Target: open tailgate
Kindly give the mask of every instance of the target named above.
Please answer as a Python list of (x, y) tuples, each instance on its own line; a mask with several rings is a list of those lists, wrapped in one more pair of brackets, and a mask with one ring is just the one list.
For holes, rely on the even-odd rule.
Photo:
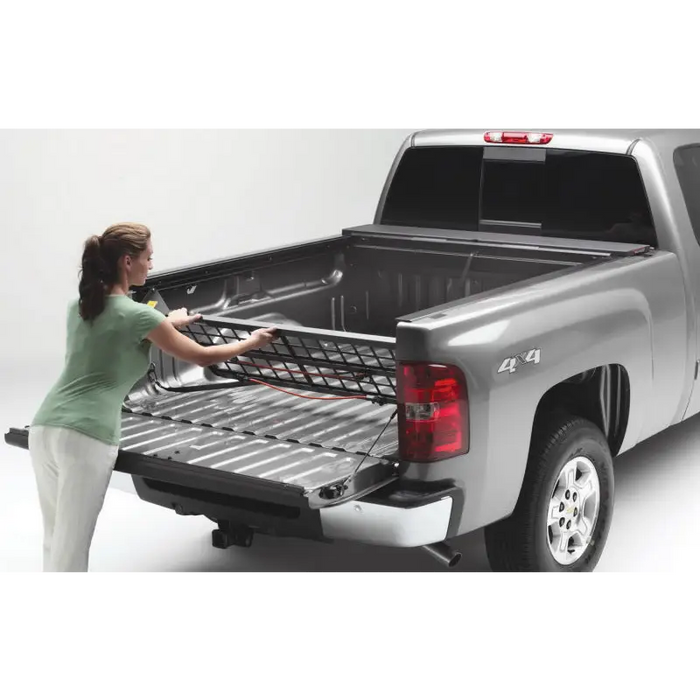
[[(197, 411), (199, 404), (208, 403), (208, 412), (200, 411), (199, 419), (175, 420), (154, 408), (155, 413), (124, 413), (122, 420), (122, 438), (115, 470), (180, 486), (225, 493), (255, 495), (258, 499), (281, 503), (306, 501), (310, 508), (320, 508), (358, 497), (388, 483), (395, 478), (395, 460), (377, 453), (390, 446), (391, 440), (378, 444), (373, 454), (347, 450), (340, 445), (352, 440), (351, 433), (360, 429), (349, 421), (337, 426), (333, 435), (334, 412), (328, 412), (325, 417), (313, 416), (299, 408), (288, 438), (265, 435), (265, 424), (256, 431), (245, 428), (233, 429), (229, 424), (215, 427), (206, 421), (211, 415), (220, 411), (224, 402), (230, 406), (247, 399), (239, 396), (236, 400), (221, 394), (216, 397), (199, 395), (194, 402), (191, 396), (178, 396), (182, 405), (168, 405), (169, 413)], [(28, 448), (28, 430), (13, 428), (5, 436), (7, 444)], [(258, 400), (257, 410), (250, 410), (248, 417), (251, 423), (260, 411), (270, 412), (274, 407)], [(312, 422), (317, 422), (317, 440), (323, 440), (326, 445), (311, 440)], [(284, 409), (288, 420), (295, 410), (287, 405)], [(367, 437), (377, 437), (369, 432), (364, 424), (361, 433)], [(246, 393), (247, 386), (237, 390)], [(310, 427), (301, 429), (304, 422)], [(320, 434), (325, 429), (325, 439)]]

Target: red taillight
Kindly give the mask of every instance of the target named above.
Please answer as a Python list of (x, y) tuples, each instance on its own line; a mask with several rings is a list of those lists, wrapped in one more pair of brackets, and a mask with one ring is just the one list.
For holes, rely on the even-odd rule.
[(485, 133), (484, 138), (486, 142), (491, 143), (516, 144), (527, 144), (534, 145), (549, 144), (554, 135), (550, 133), (526, 132), (510, 132), (492, 131)]
[(469, 446), (469, 424), (467, 386), (463, 373), (457, 367), (424, 363), (399, 363), (397, 378), (399, 433), (400, 458), (408, 461), (427, 462), (443, 459), (468, 452)]

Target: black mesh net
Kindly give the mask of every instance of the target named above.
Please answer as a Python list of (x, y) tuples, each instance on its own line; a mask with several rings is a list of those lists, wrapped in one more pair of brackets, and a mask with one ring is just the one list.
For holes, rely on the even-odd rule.
[[(243, 380), (254, 380), (276, 386), (342, 396), (362, 396), (374, 401), (396, 403), (395, 344), (394, 339), (356, 334), (293, 328), (280, 328), (280, 335), (269, 345), (210, 367), (211, 371), (218, 376)], [(247, 339), (253, 331), (262, 326), (248, 321), (205, 317), (202, 321), (185, 328), (180, 331), (202, 345), (209, 345), (238, 342)]]

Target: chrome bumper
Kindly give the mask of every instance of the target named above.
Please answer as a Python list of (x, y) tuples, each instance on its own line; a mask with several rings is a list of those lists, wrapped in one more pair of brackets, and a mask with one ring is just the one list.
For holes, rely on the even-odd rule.
[(379, 545), (399, 547), (416, 547), (441, 542), (446, 539), (453, 503), (452, 497), (447, 496), (438, 501), (413, 508), (405, 508), (355, 501), (348, 502), (337, 506), (323, 508), (320, 512), (323, 533), (327, 538), (350, 540)]

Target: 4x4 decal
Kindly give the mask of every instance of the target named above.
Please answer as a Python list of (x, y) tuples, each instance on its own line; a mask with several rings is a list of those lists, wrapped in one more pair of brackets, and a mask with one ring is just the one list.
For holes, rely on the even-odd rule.
[(530, 363), (539, 364), (541, 356), (541, 350), (537, 348), (519, 354), (513, 357), (506, 358), (502, 363), (497, 373), (502, 373), (507, 371), (512, 374), (522, 365)]

